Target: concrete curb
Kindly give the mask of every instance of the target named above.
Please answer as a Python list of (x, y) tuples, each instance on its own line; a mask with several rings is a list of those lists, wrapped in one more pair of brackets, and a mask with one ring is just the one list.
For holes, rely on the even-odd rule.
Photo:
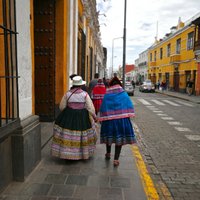
[(198, 101), (199, 100), (194, 100), (189, 98), (183, 97), (185, 96), (182, 97), (175, 94), (171, 94), (166, 91), (167, 92), (154, 91), (157, 93), (165, 95), (172, 97), (173, 97), (187, 101), (189, 101), (195, 103), (200, 104), (200, 100)]

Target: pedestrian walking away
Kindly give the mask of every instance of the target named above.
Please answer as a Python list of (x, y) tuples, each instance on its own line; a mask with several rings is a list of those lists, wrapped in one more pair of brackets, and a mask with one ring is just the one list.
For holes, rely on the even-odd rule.
[(63, 97), (60, 103), (60, 108), (61, 112), (57, 118), (56, 117), (55, 123), (53, 129), (53, 138), (51, 148), (51, 152), (52, 156), (58, 157), (62, 159), (76, 160), (85, 159), (89, 159), (94, 153), (97, 137), (96, 129), (95, 128), (95, 124), (96, 116), (94, 107), (92, 101), (89, 96), (88, 93), (82, 90), (81, 86), (85, 84), (85, 81), (83, 81), (81, 76), (75, 76), (72, 83), (72, 87)]
[(192, 95), (193, 91), (193, 84), (194, 84), (193, 80), (189, 79), (187, 82), (187, 93), (190, 97)]
[(106, 151), (105, 158), (110, 160), (111, 156), (111, 146), (114, 142), (115, 148), (114, 160), (113, 162), (114, 166), (119, 166), (119, 158), (122, 146), (128, 144), (133, 144), (136, 142), (133, 127), (130, 118), (135, 116), (134, 107), (130, 98), (127, 94), (122, 87), (120, 80), (116, 76), (109, 83), (110, 86), (107, 90), (102, 103), (100, 110), (100, 114), (99, 121), (101, 121), (100, 142), (106, 144)]
[(102, 79), (98, 79), (98, 83), (95, 86), (92, 91), (91, 96), (95, 109), (96, 115), (98, 114), (100, 107), (102, 103), (103, 98), (106, 92), (106, 88), (104, 84)]
[(88, 90), (90, 97), (91, 95), (91, 93), (95, 85), (98, 83), (99, 75), (98, 73), (95, 73), (94, 77), (95, 78), (90, 81)]
[(135, 87), (135, 81), (133, 80), (132, 79), (131, 83), (133, 87), (134, 89)]
[[(81, 86), (81, 89), (87, 92), (88, 90), (87, 86), (85, 84)], [(75, 76), (79, 76), (76, 74), (71, 74), (70, 77), (71, 81), (73, 81), (73, 79)]]

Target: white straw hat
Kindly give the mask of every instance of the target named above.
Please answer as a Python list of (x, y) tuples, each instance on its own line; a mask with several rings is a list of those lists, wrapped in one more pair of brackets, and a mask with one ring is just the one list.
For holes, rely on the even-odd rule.
[(81, 76), (75, 76), (73, 79), (72, 85), (75, 86), (80, 86), (86, 84), (86, 81), (83, 81)]

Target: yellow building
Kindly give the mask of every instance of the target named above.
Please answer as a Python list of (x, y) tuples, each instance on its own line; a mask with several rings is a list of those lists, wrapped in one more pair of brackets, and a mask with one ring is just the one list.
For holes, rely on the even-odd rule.
[[(179, 19), (178, 25), (171, 28), (171, 32), (165, 35), (164, 39), (156, 40), (155, 43), (149, 48), (148, 57), (148, 77), (155, 83), (160, 82), (166, 82), (168, 89), (174, 91), (182, 92), (186, 92), (186, 83), (189, 78), (193, 79), (195, 83), (196, 83), (197, 63), (195, 57), (193, 48), (194, 46), (195, 26), (191, 24), (191, 19), (184, 23)], [(194, 89), (197, 87), (194, 83)]]

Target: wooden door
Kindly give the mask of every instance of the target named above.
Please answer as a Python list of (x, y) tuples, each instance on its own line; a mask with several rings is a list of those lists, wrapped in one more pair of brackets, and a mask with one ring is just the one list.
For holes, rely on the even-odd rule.
[(180, 82), (179, 72), (174, 72), (174, 91), (177, 91), (178, 93), (179, 89), (179, 80)]
[(40, 121), (53, 121), (55, 117), (55, 0), (34, 0), (34, 42), (35, 52), (34, 50), (35, 58), (35, 113), (40, 116)]

